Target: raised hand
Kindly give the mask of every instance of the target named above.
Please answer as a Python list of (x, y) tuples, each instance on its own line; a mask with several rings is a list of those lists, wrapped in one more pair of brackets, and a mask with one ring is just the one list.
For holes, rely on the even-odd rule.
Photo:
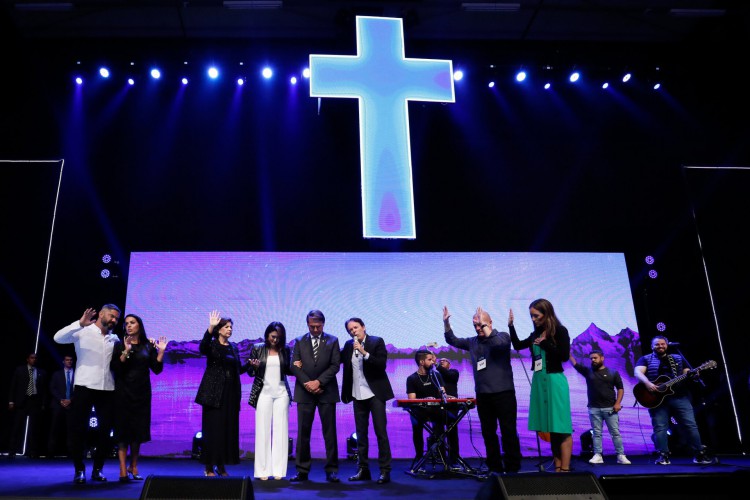
[(155, 345), (157, 349), (161, 352), (165, 351), (169, 341), (167, 340), (166, 336), (160, 336), (158, 340)]
[(79, 322), (80, 326), (83, 327), (89, 326), (95, 322), (93, 319), (97, 312), (94, 308), (87, 308), (84, 312)]
[(221, 316), (218, 310), (214, 310), (210, 313), (209, 318), (209, 329), (208, 327), (209, 332), (213, 332), (214, 327), (218, 325), (221, 319)]
[(509, 310), (508, 325), (508, 326), (512, 326), (514, 323), (514, 317), (513, 313), (512, 308)]
[(446, 322), (448, 321), (451, 315), (446, 305), (443, 308), (443, 321)]

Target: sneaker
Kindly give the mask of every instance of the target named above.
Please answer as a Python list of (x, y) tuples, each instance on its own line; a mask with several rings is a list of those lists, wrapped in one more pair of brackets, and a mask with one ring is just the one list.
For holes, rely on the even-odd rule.
[(598, 453), (597, 453), (593, 455), (593, 456), (589, 461), (590, 464), (603, 464), (604, 462), (602, 455)]
[(693, 463), (697, 464), (706, 465), (714, 463), (714, 459), (706, 454), (704, 450), (696, 454), (693, 460)]
[(656, 465), (670, 465), (671, 463), (669, 456), (667, 453), (661, 453), (658, 458), (655, 462)]
[(617, 455), (617, 464), (626, 465), (631, 465), (631, 463), (626, 456), (627, 455), (622, 454), (618, 454), (620, 455)]

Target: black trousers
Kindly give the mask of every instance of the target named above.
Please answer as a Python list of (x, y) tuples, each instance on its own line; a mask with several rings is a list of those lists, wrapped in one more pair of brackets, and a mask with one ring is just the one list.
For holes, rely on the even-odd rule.
[(26, 419), (29, 418), (28, 433), (28, 437), (26, 443), (26, 454), (29, 456), (39, 456), (42, 452), (43, 442), (41, 438), (42, 428), (41, 429), (42, 406), (42, 399), (38, 394), (26, 397), (20, 404), (16, 403), (13, 413), (13, 421), (10, 439), (10, 446), (9, 450), (11, 454), (21, 453), (23, 450), (23, 442), (26, 430)]
[[(115, 391), (94, 390), (83, 386), (75, 386), (75, 390), (71, 400), (71, 414), (69, 419), (68, 436), (68, 442), (69, 452), (74, 464), (76, 472), (85, 470), (84, 459), (86, 445), (95, 446), (93, 469), (102, 469), (106, 457), (112, 450), (110, 436), (113, 420), (115, 396)], [(95, 431), (89, 433), (89, 420), (92, 407), (96, 410), (97, 424)], [(87, 436), (92, 436), (88, 443)]]
[(378, 445), (378, 463), (381, 472), (389, 472), (392, 467), (392, 456), (387, 431), (386, 403), (375, 397), (364, 400), (353, 400), (353, 405), (355, 421), (355, 427), (357, 435), (357, 444), (358, 466), (364, 468), (369, 468), (369, 460), (368, 456), (369, 446), (369, 423), (370, 415), (372, 416), (373, 426)]
[[(477, 408), (483, 438), (485, 442), (488, 468), (493, 472), (516, 472), (520, 469), (521, 461), (520, 441), (517, 432), (517, 403), (515, 391), (506, 391), (497, 393), (477, 393)], [(497, 435), (498, 422), (499, 422), (504, 455), (501, 459), (500, 445)]]
[(54, 456), (59, 455), (62, 451), (65, 456), (68, 454), (67, 447), (67, 430), (69, 425), (69, 421), (72, 413), (70, 407), (65, 408), (57, 404), (52, 406), (49, 438), (48, 445), (48, 451), (49, 455)]
[(324, 468), (326, 472), (338, 472), (338, 452), (336, 422), (336, 403), (327, 403), (317, 402), (315, 403), (297, 403), (298, 424), (297, 443), (295, 464), (298, 473), (309, 473), (311, 466), (310, 440), (316, 407), (319, 414), (324, 438), (326, 453), (326, 463)]
[[(425, 408), (413, 408), (410, 412), (415, 452), (415, 459), (419, 458), (425, 453), (424, 444), (424, 423), (430, 422), (433, 430), (433, 434), (428, 442), (428, 446), (432, 445), (433, 440), (443, 433), (446, 427), (456, 420), (456, 416), (453, 412), (442, 409), (438, 407), (427, 407)], [(448, 452), (448, 459), (450, 463), (454, 463), (458, 457), (458, 431), (456, 426), (447, 436)], [(444, 448), (444, 442), (441, 446)]]

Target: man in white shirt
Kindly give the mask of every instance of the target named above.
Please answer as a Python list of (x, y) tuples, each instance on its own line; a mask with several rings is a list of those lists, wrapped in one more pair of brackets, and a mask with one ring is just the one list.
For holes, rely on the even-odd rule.
[(58, 331), (53, 337), (56, 342), (62, 344), (74, 344), (77, 360), (77, 367), (75, 375), (75, 388), (71, 397), (71, 416), (68, 437), (69, 452), (73, 460), (75, 468), (74, 484), (85, 484), (84, 443), (88, 428), (91, 409), (95, 408), (98, 422), (96, 434), (92, 445), (96, 447), (91, 480), (102, 482), (108, 481), (102, 473), (104, 460), (108, 453), (109, 440), (114, 410), (114, 379), (110, 366), (114, 346), (119, 340), (112, 330), (117, 324), (121, 314), (120, 308), (113, 304), (104, 304), (95, 320), (97, 313), (93, 308), (86, 309), (81, 318)]

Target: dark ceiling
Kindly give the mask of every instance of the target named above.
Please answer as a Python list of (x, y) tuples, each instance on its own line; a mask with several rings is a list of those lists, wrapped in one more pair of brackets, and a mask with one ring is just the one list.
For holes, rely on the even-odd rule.
[(3, 9), (0, 30), (20, 39), (155, 38), (193, 39), (214, 38), (323, 38), (334, 37), (353, 26), (356, 14), (403, 18), (407, 35), (413, 39), (611, 42), (678, 43), (690, 40), (719, 42), (745, 39), (748, 29), (746, 2), (694, 0), (520, 0), (516, 2), (439, 0), (381, 1), (289, 0), (278, 1), (165, 0), (35, 0), (2, 0)]

